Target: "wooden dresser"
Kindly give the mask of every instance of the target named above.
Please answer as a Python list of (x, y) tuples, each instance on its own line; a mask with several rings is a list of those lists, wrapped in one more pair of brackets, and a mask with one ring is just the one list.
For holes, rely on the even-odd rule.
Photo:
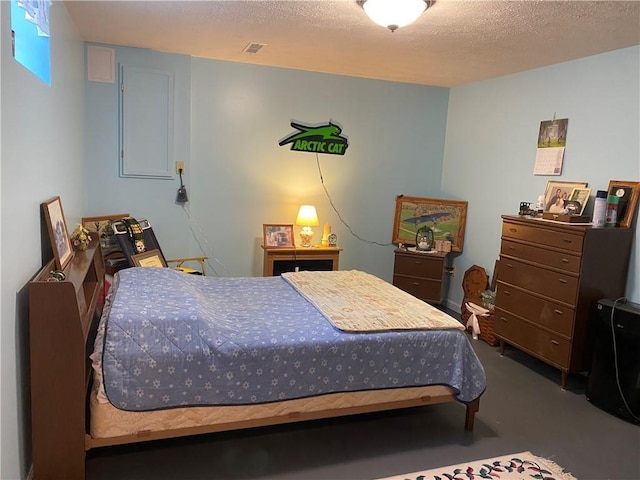
[(447, 273), (450, 268), (449, 254), (442, 252), (418, 253), (412, 252), (405, 249), (395, 249), (395, 256), (393, 278), (393, 285), (428, 303), (435, 304), (442, 303), (448, 284), (448, 277)]
[(500, 341), (500, 351), (503, 355), (507, 343), (561, 370), (561, 386), (566, 389), (568, 374), (587, 370), (590, 364), (591, 350), (590, 326), (596, 314), (596, 304), (599, 299), (624, 297), (633, 235), (633, 229), (615, 228), (600, 228), (515, 216), (503, 216), (502, 232), (495, 309), (494, 333)]

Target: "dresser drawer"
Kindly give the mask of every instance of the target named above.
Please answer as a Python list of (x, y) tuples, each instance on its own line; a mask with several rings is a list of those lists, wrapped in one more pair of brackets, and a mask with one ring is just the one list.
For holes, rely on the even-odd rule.
[(416, 277), (410, 277), (399, 275), (393, 275), (393, 284), (402, 290), (422, 300), (430, 302), (440, 303), (442, 299), (442, 283), (441, 279), (432, 279), (434, 280)]
[(497, 336), (518, 347), (526, 351), (562, 368), (569, 368), (571, 346), (570, 342), (558, 336), (540, 329), (503, 311), (496, 306), (494, 313), (494, 332)]
[(580, 272), (581, 256), (558, 251), (545, 249), (511, 241), (503, 240), (501, 244), (501, 254), (519, 258), (535, 262), (541, 264), (565, 270), (576, 274)]
[(502, 235), (503, 239), (515, 239), (568, 250), (576, 252), (581, 252), (583, 247), (583, 237), (579, 234), (572, 234), (567, 232), (550, 230), (531, 226), (515, 224), (514, 223), (504, 222), (502, 228)]
[(496, 304), (502, 310), (526, 319), (534, 323), (547, 328), (567, 338), (571, 337), (573, 332), (574, 310), (565, 306), (545, 300), (499, 282), (497, 287)]
[(501, 257), (499, 277), (502, 281), (539, 294), (572, 305), (576, 305), (576, 300), (578, 288), (578, 277), (523, 263), (509, 258)]
[(443, 274), (443, 260), (442, 256), (435, 256), (431, 257), (430, 254), (407, 255), (395, 254), (394, 275), (399, 274), (425, 278), (436, 279), (441, 282)]

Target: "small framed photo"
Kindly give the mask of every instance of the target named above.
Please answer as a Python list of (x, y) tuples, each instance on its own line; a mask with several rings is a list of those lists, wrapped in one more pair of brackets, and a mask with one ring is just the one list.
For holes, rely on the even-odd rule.
[(608, 195), (614, 195), (618, 197), (617, 218), (617, 226), (629, 229), (632, 225), (638, 202), (638, 198), (640, 195), (640, 182), (636, 181), (632, 181), (610, 180), (608, 187)]
[(293, 230), (293, 225), (285, 224), (263, 224), (264, 246), (266, 248), (295, 248)]
[(575, 215), (582, 215), (584, 211), (590, 197), (591, 189), (589, 188), (574, 188), (571, 193), (568, 200), (570, 201), (577, 202), (580, 206), (579, 210), (575, 212)]
[(48, 231), (57, 269), (62, 270), (65, 268), (73, 256), (73, 252), (62, 207), (60, 196), (57, 196), (42, 204), (43, 209)]
[(588, 184), (587, 182), (566, 182), (548, 181), (544, 197), (545, 204), (543, 212), (560, 213), (564, 212), (564, 205), (566, 201), (568, 201), (570, 196), (575, 188), (586, 188)]
[(163, 257), (158, 249), (153, 249), (137, 254), (133, 254), (131, 257), (133, 262), (135, 266), (142, 267), (159, 267), (163, 268), (168, 266), (167, 265)]

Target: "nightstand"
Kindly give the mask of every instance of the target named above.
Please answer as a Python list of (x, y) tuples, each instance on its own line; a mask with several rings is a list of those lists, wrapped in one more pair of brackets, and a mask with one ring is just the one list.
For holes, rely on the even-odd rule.
[(285, 272), (289, 272), (299, 270), (316, 270), (327, 271), (338, 270), (339, 264), (339, 255), (342, 250), (340, 247), (325, 247), (321, 246), (303, 247), (298, 247), (266, 248), (262, 246), (264, 253), (263, 276), (277, 276)]
[(418, 253), (403, 249), (395, 249), (395, 256), (393, 278), (393, 284), (399, 288), (426, 302), (433, 304), (440, 304), (445, 296), (448, 285), (448, 273), (450, 266), (449, 252), (434, 252)]

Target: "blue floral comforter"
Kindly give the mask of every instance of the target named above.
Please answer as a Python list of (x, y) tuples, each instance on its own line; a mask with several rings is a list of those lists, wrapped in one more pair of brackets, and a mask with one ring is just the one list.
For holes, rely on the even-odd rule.
[(347, 333), (337, 329), (310, 303), (281, 277), (222, 278), (189, 275), (166, 268), (127, 268), (116, 275), (103, 316), (104, 338), (96, 341), (96, 351), (102, 354), (102, 370), (106, 395), (113, 405), (123, 410), (144, 411), (183, 406), (256, 404), (340, 392), (439, 384), (453, 387), (460, 402), (471, 402), (482, 394), (486, 385), (485, 373), (465, 333), (459, 330), (395, 331), (380, 333)]

